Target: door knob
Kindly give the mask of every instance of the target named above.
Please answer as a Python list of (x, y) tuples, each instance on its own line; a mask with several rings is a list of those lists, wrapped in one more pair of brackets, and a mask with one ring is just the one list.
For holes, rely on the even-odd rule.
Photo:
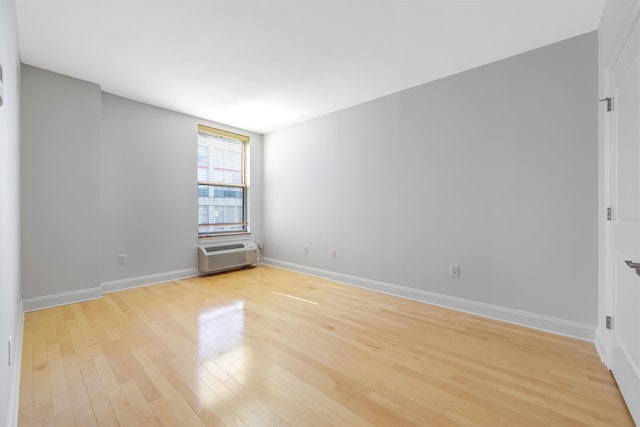
[(625, 260), (624, 262), (631, 268), (632, 268), (635, 270), (636, 274), (640, 276), (640, 263), (634, 262), (630, 260)]

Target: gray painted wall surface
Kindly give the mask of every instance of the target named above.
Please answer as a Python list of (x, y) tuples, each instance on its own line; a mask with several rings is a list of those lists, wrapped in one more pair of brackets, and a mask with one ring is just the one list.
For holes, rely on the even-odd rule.
[[(174, 117), (173, 113), (104, 93), (102, 100), (103, 110), (101, 163), (101, 216), (102, 230), (101, 281), (120, 279), (188, 268), (194, 265), (195, 246), (197, 239), (197, 188), (195, 184), (195, 144), (188, 138), (191, 122), (187, 116)], [(128, 265), (117, 266), (117, 254), (128, 254)], [(185, 175), (184, 170), (192, 172)]]
[[(250, 195), (251, 239), (261, 240), (262, 176), (262, 136), (100, 92), (99, 86), (23, 64), (23, 102), (22, 109), (23, 135), (22, 238), (24, 298), (46, 297), (67, 292), (99, 289), (102, 283), (150, 276), (197, 268), (197, 215), (196, 134), (198, 123), (250, 135)], [(117, 265), (117, 254), (127, 254), (127, 265)]]
[(22, 149), (21, 153), (22, 177), (21, 201), (22, 209), (22, 288), (24, 299), (47, 295), (99, 287), (98, 267), (99, 224), (100, 89), (97, 85), (29, 66), (22, 65)]
[[(595, 326), (597, 297), (597, 78), (596, 33), (590, 33), (341, 111), (266, 135), (264, 153), (264, 223), (265, 257), (278, 260), (587, 324)], [(449, 277), (449, 264), (461, 265), (461, 278)], [(303, 255), (303, 245), (309, 245), (309, 255)], [(330, 258), (331, 249), (336, 248), (337, 258)]]
[[(196, 135), (198, 123), (233, 131), (250, 136), (251, 167), (250, 171), (251, 223), (252, 239), (260, 240), (261, 194), (261, 136), (104, 93), (102, 103), (101, 195), (101, 234), (102, 242), (100, 279), (104, 282), (188, 269), (197, 268), (197, 214)], [(128, 265), (117, 265), (117, 254), (128, 254)]]
[[(19, 207), (20, 193), (19, 150), (20, 146), (19, 63), (18, 40), (15, 5), (14, 1), (0, 1), (0, 64), (3, 70), (3, 104), (0, 108), (0, 349), (0, 425), (12, 425), (18, 420), (14, 420), (17, 404), (16, 385), (19, 380), (18, 359), (20, 352), (16, 350), (21, 340), (18, 336), (20, 320), (22, 313), (17, 297), (20, 287), (20, 228)], [(9, 367), (9, 353), (7, 345), (10, 336), (12, 340), (12, 363)]]

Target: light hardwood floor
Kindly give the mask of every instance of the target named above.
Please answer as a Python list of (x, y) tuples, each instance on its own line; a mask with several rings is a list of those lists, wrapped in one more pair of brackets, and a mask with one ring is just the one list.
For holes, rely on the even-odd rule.
[(106, 294), (104, 298), (25, 314), (20, 396), (19, 421), (21, 426), (165, 425), (290, 426), (548, 426), (559, 425), (618, 426), (633, 425), (612, 376), (601, 364), (592, 344), (469, 315), (266, 266), (246, 270), (171, 282)]

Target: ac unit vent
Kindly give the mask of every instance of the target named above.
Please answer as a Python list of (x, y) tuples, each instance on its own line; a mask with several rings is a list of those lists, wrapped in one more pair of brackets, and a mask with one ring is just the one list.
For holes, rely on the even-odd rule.
[(233, 243), (235, 244), (230, 244), (214, 246), (206, 247), (205, 249), (208, 253), (232, 249), (242, 249), (246, 246), (242, 243)]
[(198, 267), (201, 272), (208, 273), (219, 272), (239, 268), (246, 267), (257, 263), (257, 245), (253, 242), (248, 241), (244, 242), (228, 242), (217, 244), (209, 244), (198, 247)]

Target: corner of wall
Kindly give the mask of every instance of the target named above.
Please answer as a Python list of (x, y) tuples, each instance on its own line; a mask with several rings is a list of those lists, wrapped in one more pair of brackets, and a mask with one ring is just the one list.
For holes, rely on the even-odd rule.
[(7, 426), (17, 426), (18, 424), (19, 405), (21, 370), (22, 352), (22, 348), (24, 332), (24, 312), (23, 303), (21, 302), (18, 306), (18, 322), (16, 330), (16, 338), (13, 350), (11, 367), (10, 371), (8, 413)]

